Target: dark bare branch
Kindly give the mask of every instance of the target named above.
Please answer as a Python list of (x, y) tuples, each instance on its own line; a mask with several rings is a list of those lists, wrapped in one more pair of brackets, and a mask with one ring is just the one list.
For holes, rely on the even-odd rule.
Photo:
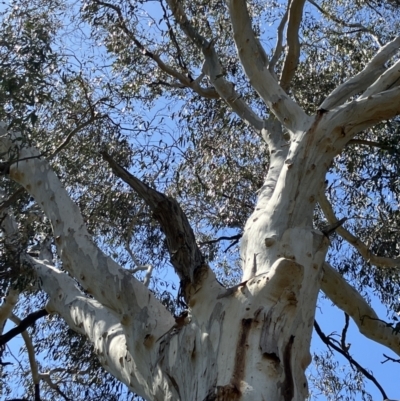
[(380, 149), (387, 150), (387, 151), (399, 154), (400, 152), (400, 151), (392, 146), (384, 144), (379, 142), (366, 140), (360, 139), (353, 139), (348, 142), (348, 145), (356, 144), (369, 146), (372, 147), (376, 147)]
[(4, 346), (8, 342), (13, 338), (24, 331), (29, 327), (33, 325), (37, 320), (43, 317), (48, 315), (47, 309), (42, 309), (37, 311), (30, 314), (25, 318), (17, 326), (10, 330), (6, 333), (0, 336), (0, 347)]
[(15, 203), (25, 191), (26, 190), (22, 187), (20, 187), (7, 199), (0, 203), (0, 213), (1, 215), (4, 211)]
[(154, 218), (158, 220), (162, 229), (166, 236), (168, 248), (171, 258), (171, 262), (175, 269), (181, 280), (192, 283), (195, 271), (204, 264), (204, 259), (197, 245), (193, 231), (184, 212), (176, 200), (165, 195), (153, 189), (135, 177), (117, 163), (114, 160), (107, 152), (103, 151), (102, 156), (108, 162), (114, 173), (131, 187), (145, 202), (150, 208), (153, 213)]
[(374, 383), (377, 388), (378, 388), (382, 395), (384, 400), (388, 398), (384, 390), (375, 377), (357, 362), (350, 354), (347, 347), (344, 349), (336, 344), (330, 336), (326, 336), (322, 331), (320, 327), (316, 321), (314, 321), (314, 327), (321, 340), (330, 348), (334, 349), (336, 352), (340, 353), (343, 357), (347, 359), (349, 363), (361, 373), (368, 379)]

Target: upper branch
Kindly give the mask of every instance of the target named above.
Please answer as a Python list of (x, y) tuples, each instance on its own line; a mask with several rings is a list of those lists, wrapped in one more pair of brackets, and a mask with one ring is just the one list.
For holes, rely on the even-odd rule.
[(276, 79), (275, 68), (276, 65), (283, 52), (283, 33), (288, 17), (289, 12), (289, 8), (287, 8), (285, 12), (277, 29), (277, 42), (275, 48), (274, 53), (270, 61), (268, 69), (275, 79)]
[(388, 69), (358, 98), (360, 99), (367, 98), (372, 95), (385, 91), (391, 88), (399, 85), (400, 75), (400, 59), (393, 66)]
[(397, 52), (400, 46), (400, 36), (399, 36), (381, 48), (377, 54), (372, 58), (362, 71), (339, 86), (327, 97), (321, 105), (319, 109), (326, 110), (330, 110), (342, 104), (350, 97), (363, 91), (371, 85), (385, 70), (384, 64)]
[(307, 1), (319, 10), (319, 11), (329, 19), (337, 24), (341, 25), (341, 26), (349, 28), (355, 28), (359, 31), (362, 31), (367, 33), (375, 40), (379, 47), (383, 46), (382, 45), (379, 39), (375, 34), (373, 30), (367, 27), (366, 27), (359, 23), (348, 23), (335, 15), (330, 13), (329, 12), (325, 10), (314, 1), (313, 0), (309, 0)]
[(171, 258), (171, 262), (175, 269), (181, 280), (192, 283), (196, 269), (200, 267), (204, 264), (204, 259), (197, 245), (194, 234), (185, 214), (176, 200), (165, 195), (153, 189), (135, 177), (113, 160), (113, 158), (104, 151), (102, 153), (103, 157), (109, 164), (115, 174), (129, 185), (146, 203), (150, 208), (154, 216), (159, 222), (166, 236), (168, 248)]
[(321, 289), (336, 305), (350, 316), (358, 327), (361, 333), (372, 340), (386, 346), (398, 355), (400, 355), (400, 334), (396, 333), (391, 326), (379, 319), (376, 313), (368, 304), (356, 289), (355, 289), (335, 270), (328, 264), (328, 263), (324, 263), (323, 270), (324, 274), (321, 284)]
[[(247, 76), (251, 84), (271, 110), (281, 122), (286, 127), (292, 132), (304, 129), (304, 124), (308, 124), (308, 118), (304, 111), (290, 98), (276, 81), (268, 69), (268, 59), (266, 54), (258, 39), (255, 37), (245, 0), (229, 0), (228, 4), (238, 55)], [(293, 22), (292, 29), (297, 25)], [(288, 63), (287, 71), (291, 70)]]
[(287, 53), (284, 62), (280, 82), (280, 84), (284, 90), (287, 90), (294, 75), (298, 64), (300, 52), (299, 29), (302, 18), (303, 8), (306, 0), (291, 0), (289, 7), (289, 12), (287, 32)]
[(214, 88), (203, 88), (200, 84), (198, 80), (193, 80), (188, 76), (181, 73), (169, 65), (163, 62), (160, 56), (150, 51), (139, 41), (131, 30), (127, 26), (121, 10), (119, 7), (113, 4), (97, 0), (96, 4), (106, 7), (115, 11), (118, 17), (119, 24), (121, 28), (138, 49), (140, 49), (143, 55), (153, 60), (161, 70), (171, 77), (175, 78), (180, 83), (177, 85), (172, 83), (172, 86), (192, 89), (198, 94), (203, 97), (211, 99), (220, 98)]
[(340, 149), (359, 132), (380, 122), (394, 117), (400, 114), (400, 86), (397, 86), (392, 89), (386, 91), (371, 95), (366, 98), (358, 99), (335, 109), (329, 115), (329, 124), (337, 129), (340, 138), (335, 145)]
[(220, 63), (212, 41), (210, 42), (199, 33), (191, 23), (186, 14), (182, 6), (178, 0), (166, 0), (176, 20), (187, 37), (192, 40), (199, 50), (201, 50), (205, 59), (203, 67), (203, 71), (209, 78), (218, 93), (239, 117), (248, 124), (253, 127), (256, 131), (261, 132), (263, 125), (263, 121), (242, 98), (240, 94), (235, 89), (233, 84), (224, 77), (224, 71)]
[[(337, 233), (355, 248), (366, 261), (378, 267), (389, 268), (400, 268), (400, 259), (394, 259), (386, 257), (382, 257), (372, 254), (368, 248), (360, 239), (356, 237), (343, 227), (341, 226), (336, 229)], [(321, 208), (325, 216), (330, 224), (334, 224), (337, 220), (332, 207), (325, 194), (320, 194), (318, 201)]]

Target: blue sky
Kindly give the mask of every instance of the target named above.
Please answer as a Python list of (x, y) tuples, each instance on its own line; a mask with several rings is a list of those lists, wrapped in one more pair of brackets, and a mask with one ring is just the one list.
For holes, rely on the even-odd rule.
[[(367, 339), (360, 335), (355, 325), (351, 322), (349, 328), (347, 342), (351, 343), (350, 350), (354, 358), (366, 368), (373, 369), (375, 376), (387, 393), (390, 398), (395, 399), (400, 399), (400, 387), (397, 382), (400, 381), (400, 365), (391, 362), (381, 363), (384, 360), (383, 353), (395, 358), (397, 357), (391, 351)], [(344, 317), (343, 312), (332, 306), (332, 303), (328, 300), (320, 297), (317, 310), (316, 318), (325, 334), (329, 334), (335, 332), (340, 333), (344, 323)], [(386, 310), (381, 304), (377, 296), (371, 295), (372, 304), (380, 317), (384, 320), (386, 319)], [(326, 350), (326, 346), (321, 342), (316, 333), (314, 333), (312, 343), (312, 351), (318, 352)], [(381, 395), (375, 386), (366, 380), (366, 388), (372, 395), (374, 400), (381, 400)], [(10, 343), (11, 350), (17, 357), (19, 353), (19, 347), (23, 344), (21, 339), (18, 338)], [(177, 279), (171, 275), (167, 275), (164, 279), (173, 281)], [(337, 356), (338, 360), (344, 364), (348, 364), (342, 357)], [(317, 400), (324, 400), (324, 396), (318, 396)], [(6, 331), (13, 325), (7, 324)], [(271, 31), (275, 32), (275, 27), (271, 26)], [(4, 6), (0, 3), (0, 9)]]

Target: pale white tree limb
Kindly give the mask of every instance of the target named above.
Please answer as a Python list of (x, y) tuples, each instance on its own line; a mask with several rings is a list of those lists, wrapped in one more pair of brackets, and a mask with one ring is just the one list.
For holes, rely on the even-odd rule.
[[(355, 248), (360, 254), (364, 259), (367, 262), (378, 267), (385, 268), (400, 268), (400, 259), (396, 259), (385, 257), (381, 257), (376, 255), (372, 253), (364, 243), (358, 238), (352, 234), (342, 226), (341, 226), (336, 229), (337, 234), (339, 235)], [(332, 206), (326, 196), (326, 195), (321, 193), (318, 199), (319, 204), (329, 224), (333, 224), (338, 221), (333, 210)]]
[(346, 143), (350, 140), (359, 132), (380, 122), (394, 117), (400, 114), (400, 87), (397, 86), (392, 89), (372, 95), (365, 99), (358, 99), (348, 103), (333, 110), (327, 114), (328, 118), (327, 122), (333, 130), (336, 130), (337, 135), (337, 139), (334, 144), (334, 148), (340, 151)]
[(181, 4), (178, 0), (166, 0), (177, 22), (188, 38), (192, 40), (198, 49), (202, 51), (205, 61), (202, 70), (203, 73), (208, 76), (211, 82), (220, 96), (244, 122), (254, 128), (257, 132), (261, 132), (263, 125), (263, 121), (243, 99), (239, 93), (235, 89), (233, 84), (224, 77), (225, 73), (220, 63), (214, 47), (213, 41), (209, 41), (199, 34), (187, 16)]
[(277, 80), (277, 79), (275, 71), (275, 67), (278, 61), (282, 54), (284, 48), (283, 47), (283, 32), (288, 18), (289, 10), (289, 3), (279, 25), (277, 29), (277, 41), (274, 52), (269, 63), (269, 67), (268, 68), (273, 77)]
[(2, 304), (0, 307), (0, 335), (3, 331), (6, 323), (12, 314), (12, 312), (16, 305), (18, 301), (20, 292), (18, 290), (10, 288), (7, 294), (2, 299)]
[(303, 12), (304, 5), (306, 0), (291, 0), (289, 6), (289, 11), (287, 31), (287, 51), (285, 59), (284, 58), (283, 68), (280, 80), (280, 85), (284, 90), (288, 90), (289, 87), (294, 75), (299, 61), (300, 51), (299, 30)]
[(395, 86), (398, 86), (400, 82), (400, 60), (395, 63), (388, 69), (358, 98), (363, 99), (378, 93), (383, 92)]
[[(1, 227), (5, 234), (5, 243), (9, 249), (17, 253), (19, 249), (19, 242), (20, 236), (15, 218), (12, 215), (9, 210), (9, 206), (6, 199), (3, 202), (4, 207), (0, 210), (1, 222)], [(18, 290), (10, 286), (7, 294), (2, 298), (3, 303), (0, 307), (0, 334), (3, 332), (6, 322), (10, 317), (19, 299), (20, 290)], [(2, 201), (4, 198), (4, 194), (1, 190), (0, 195)]]
[[(155, 316), (162, 314), (169, 314), (151, 292), (110, 258), (103, 254), (91, 239), (78, 208), (72, 201), (59, 180), (46, 161), (35, 157), (40, 153), (32, 148), (22, 148), (19, 153), (20, 159), (26, 159), (10, 165), (10, 177), (26, 188), (45, 212), (52, 224), (56, 245), (63, 263), (63, 267), (75, 277), (87, 292), (93, 295), (98, 301), (120, 313), (134, 312), (141, 308), (143, 300), (148, 300), (150, 309), (154, 309)], [(1, 129), (0, 148), (5, 155), (14, 146), (19, 144), (11, 138), (17, 134), (7, 135), (3, 125)]]
[(400, 355), (400, 334), (395, 332), (392, 326), (379, 319), (373, 308), (369, 305), (356, 289), (351, 286), (340, 274), (327, 263), (324, 263), (323, 270), (323, 276), (321, 284), (321, 289), (338, 307), (349, 315), (353, 320), (362, 334), (371, 340), (386, 346), (398, 355)]
[(228, 4), (238, 55), (245, 72), (250, 82), (253, 87), (282, 124), (291, 132), (303, 131), (310, 124), (310, 119), (295, 101), (288, 96), (271, 74), (268, 68), (268, 59), (266, 54), (258, 39), (254, 35), (250, 18), (245, 0), (228, 0)]
[[(100, 361), (106, 370), (129, 386), (129, 380), (127, 383), (127, 373), (121, 365), (120, 360), (125, 358), (127, 353), (127, 347), (126, 330), (123, 324), (126, 318), (117, 314), (112, 310), (106, 307), (95, 300), (87, 298), (77, 287), (73, 279), (66, 274), (49, 265), (42, 261), (26, 256), (27, 260), (34, 268), (37, 274), (40, 279), (41, 287), (50, 297), (46, 310), (50, 313), (58, 313), (75, 332), (85, 335), (92, 344), (97, 355)], [(143, 328), (135, 327), (139, 333)], [(130, 330), (135, 329), (131, 325)]]
[(320, 106), (320, 109), (325, 110), (331, 110), (345, 102), (350, 97), (367, 89), (386, 69), (384, 65), (394, 54), (399, 51), (400, 43), (400, 35), (393, 40), (381, 48), (365, 67), (362, 71), (339, 86), (333, 91), (328, 96)]

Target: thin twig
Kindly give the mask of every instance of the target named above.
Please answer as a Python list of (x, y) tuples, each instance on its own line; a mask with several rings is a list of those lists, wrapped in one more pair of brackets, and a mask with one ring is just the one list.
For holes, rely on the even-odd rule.
[(364, 368), (350, 355), (348, 351), (348, 346), (343, 349), (337, 345), (335, 343), (330, 336), (326, 336), (322, 331), (320, 327), (316, 321), (314, 321), (314, 327), (321, 340), (330, 348), (333, 348), (337, 352), (347, 359), (350, 364), (354, 367), (368, 379), (374, 383), (377, 388), (378, 388), (382, 395), (384, 400), (388, 398), (384, 390), (374, 376)]

